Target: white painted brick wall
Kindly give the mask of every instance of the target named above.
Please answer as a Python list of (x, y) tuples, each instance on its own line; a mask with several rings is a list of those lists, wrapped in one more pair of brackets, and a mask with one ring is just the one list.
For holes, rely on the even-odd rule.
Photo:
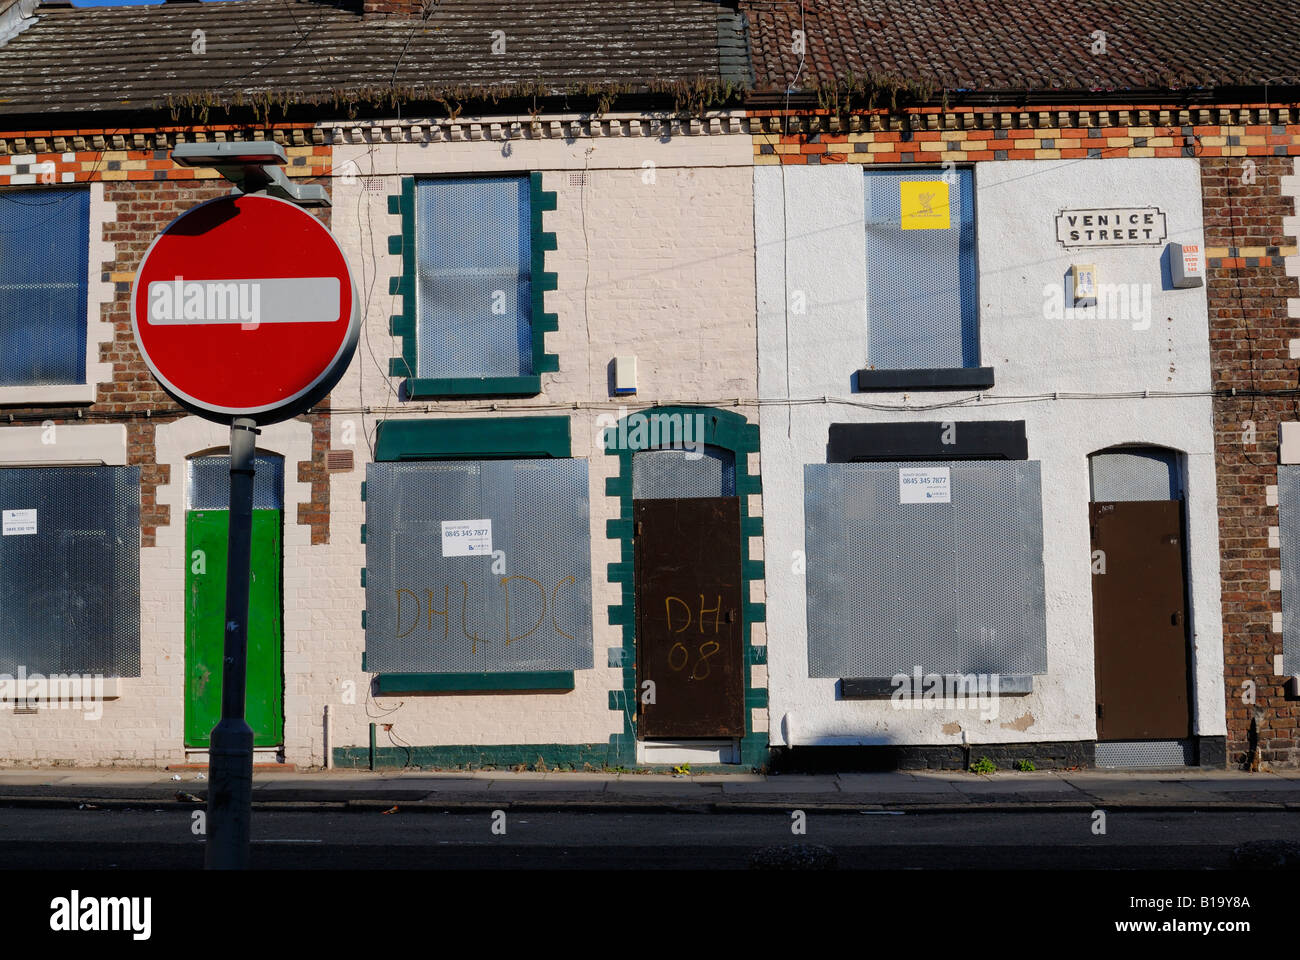
[[(398, 381), (387, 378), (388, 358), (399, 355), (399, 341), (388, 333), (388, 318), (401, 309), (400, 299), (387, 294), (388, 278), (400, 272), (400, 257), (388, 254), (388, 236), (400, 233), (400, 219), (387, 213), (387, 196), (400, 191), (400, 175), (543, 170), (543, 188), (557, 193), (557, 210), (545, 215), (544, 228), (557, 234), (557, 250), (547, 255), (547, 269), (558, 274), (558, 290), (547, 294), (546, 309), (559, 315), (559, 331), (547, 335), (547, 351), (559, 354), (561, 371), (543, 375), (544, 397), (497, 401), (501, 412), (570, 415), (574, 456), (589, 458), (594, 669), (577, 672), (573, 692), (389, 697), (366, 703), (370, 677), (361, 671), (364, 546), (358, 534), (365, 515), (359, 492), (379, 416), (338, 413), (333, 420), (333, 445), (342, 447), (349, 422), (358, 468), (332, 477), (329, 563), (312, 582), (330, 605), (320, 613), (322, 633), (312, 654), (313, 680), (305, 715), (318, 718), (330, 704), (336, 745), (366, 746), (369, 722), (392, 723), (396, 741), (418, 745), (605, 742), (623, 727), (621, 715), (608, 709), (608, 691), (621, 687), (621, 670), (607, 667), (607, 649), (621, 645), (621, 629), (608, 624), (607, 606), (620, 604), (619, 587), (606, 579), (607, 565), (619, 560), (619, 545), (605, 537), (606, 520), (617, 517), (619, 502), (605, 495), (605, 480), (617, 471), (617, 460), (596, 447), (598, 409), (511, 409), (540, 403), (609, 402), (607, 367), (614, 355), (638, 356), (639, 400), (699, 402), (756, 395), (751, 149), (747, 137), (604, 141), (515, 141), (507, 158), (496, 143), (476, 142), (337, 148), (336, 167), (355, 161), (360, 176), (354, 185), (334, 184), (334, 230), (344, 245), (369, 308), (359, 356), (331, 397), (335, 408), (396, 405)], [(439, 402), (432, 416), (483, 416), (481, 401)], [(587, 168), (586, 186), (570, 185), (568, 172)], [(366, 193), (367, 176), (383, 176), (383, 192)], [(342, 702), (343, 682), (355, 684), (355, 703)], [(655, 162), (654, 183), (643, 182), (644, 160)], [(739, 410), (756, 423), (756, 410), (742, 406)], [(392, 745), (380, 729), (378, 744)]]

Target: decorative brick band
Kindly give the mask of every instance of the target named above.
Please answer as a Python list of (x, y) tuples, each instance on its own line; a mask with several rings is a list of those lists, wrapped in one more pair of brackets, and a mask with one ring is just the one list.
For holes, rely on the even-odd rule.
[(255, 127), (232, 125), (176, 125), (120, 129), (90, 128), (6, 131), (0, 128), (0, 155), (11, 154), (81, 152), (168, 150), (181, 142), (212, 142), (272, 140), (286, 147), (293, 146), (326, 145), (327, 141), (325, 130), (316, 123), (281, 123), (273, 126)]
[[(5, 154), (0, 148), (0, 186), (43, 185), (105, 181), (220, 180), (222, 175), (211, 169), (181, 167), (170, 160), (170, 148), (149, 150), (87, 150), (58, 153)], [(328, 146), (291, 146), (285, 149), (289, 160), (284, 172), (291, 177), (322, 177), (332, 173), (332, 148)]]
[(1284, 125), (1300, 123), (1300, 105), (1250, 104), (1229, 104), (1207, 107), (1183, 108), (1163, 104), (1103, 105), (1059, 105), (1052, 109), (1007, 106), (921, 107), (899, 111), (869, 110), (842, 116), (829, 110), (808, 110), (787, 116), (784, 110), (747, 110), (751, 133), (846, 133), (915, 130), (940, 130), (1138, 127)]
[(932, 130), (885, 130), (845, 133), (766, 133), (753, 136), (754, 160), (756, 165), (784, 164), (860, 163), (864, 164), (970, 162), (1033, 159), (1095, 159), (1125, 157), (1255, 157), (1300, 155), (1300, 122), (1284, 125), (1103, 126)]
[(1285, 266), (1285, 256), (1262, 256), (1260, 257), (1231, 257), (1207, 258), (1208, 265), (1213, 268), (1237, 269), (1255, 267), (1278, 267)]

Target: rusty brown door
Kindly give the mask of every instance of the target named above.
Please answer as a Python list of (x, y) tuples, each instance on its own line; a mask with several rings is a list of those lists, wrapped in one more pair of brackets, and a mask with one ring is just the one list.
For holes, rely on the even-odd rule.
[(1190, 734), (1187, 609), (1182, 501), (1161, 501), (1094, 503), (1090, 505), (1092, 552), (1097, 728), (1099, 741), (1186, 739)]
[(744, 667), (742, 656), (740, 529), (739, 499), (735, 497), (634, 500), (635, 584), (638, 724), (638, 737), (655, 739), (740, 737), (744, 735)]

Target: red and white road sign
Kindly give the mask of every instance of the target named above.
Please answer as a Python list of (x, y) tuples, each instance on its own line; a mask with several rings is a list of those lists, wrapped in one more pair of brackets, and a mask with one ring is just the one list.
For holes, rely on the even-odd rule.
[(172, 222), (151, 244), (137, 272), (131, 300), (135, 339), (153, 375), (171, 396), (198, 415), (224, 423), (241, 416), (267, 423), (288, 419), (320, 400), (337, 383), (355, 351), (360, 323), (359, 297), (345, 256), (329, 229), (293, 203), (258, 194), (219, 198), (194, 207)]

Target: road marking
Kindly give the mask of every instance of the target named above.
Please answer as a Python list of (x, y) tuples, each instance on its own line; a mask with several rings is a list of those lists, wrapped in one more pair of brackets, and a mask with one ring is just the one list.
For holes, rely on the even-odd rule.
[(253, 843), (322, 843), (323, 839), (256, 839), (249, 842)]

